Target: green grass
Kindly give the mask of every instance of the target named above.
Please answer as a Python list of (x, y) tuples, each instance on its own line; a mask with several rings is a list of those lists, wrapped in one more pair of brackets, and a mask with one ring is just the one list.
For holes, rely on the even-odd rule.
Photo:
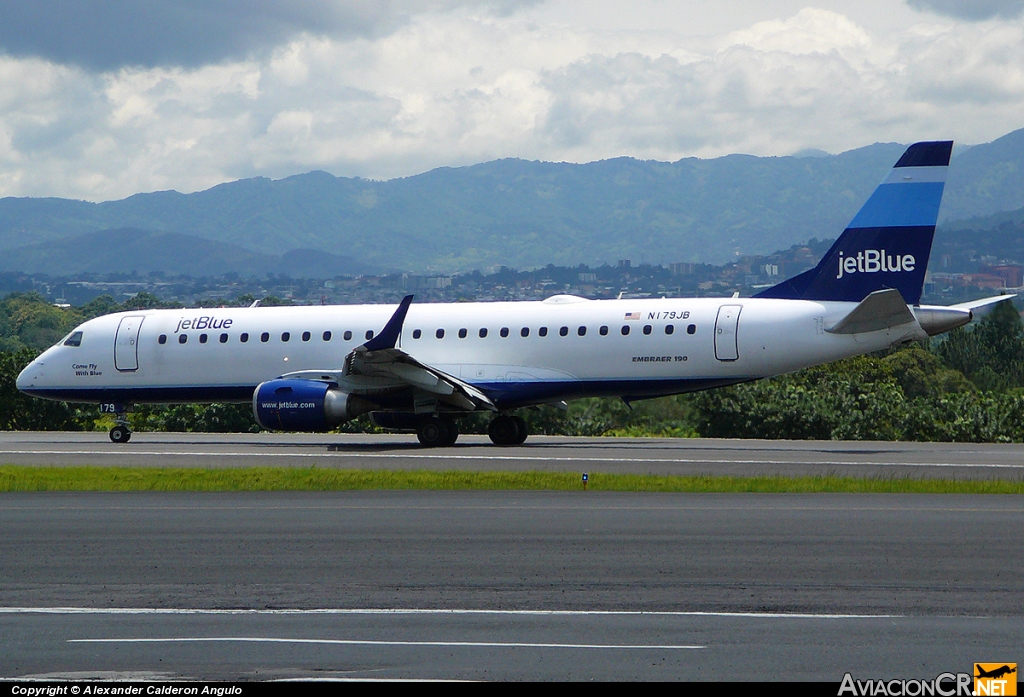
[[(312, 468), (280, 468), (258, 467), (236, 469), (0, 466), (0, 492), (49, 491), (341, 491), (364, 490), (456, 490), (583, 491), (579, 473), (515, 472), (339, 470)], [(1024, 494), (1024, 481), (855, 478), (833, 476), (781, 477), (668, 476), (590, 473), (588, 491), (603, 491), (734, 493), (959, 493)]]

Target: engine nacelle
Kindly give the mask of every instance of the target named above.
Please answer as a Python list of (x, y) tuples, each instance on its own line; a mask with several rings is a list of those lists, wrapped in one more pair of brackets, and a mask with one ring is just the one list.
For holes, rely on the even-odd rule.
[(313, 380), (293, 379), (278, 379), (262, 383), (256, 388), (253, 398), (253, 412), (258, 424), (268, 430), (314, 432), (327, 431), (376, 407), (370, 402), (360, 397), (346, 393), (327, 383)]
[(930, 336), (935, 336), (967, 324), (974, 318), (972, 310), (949, 307), (933, 306), (920, 306), (913, 308), (914, 315), (925, 332)]

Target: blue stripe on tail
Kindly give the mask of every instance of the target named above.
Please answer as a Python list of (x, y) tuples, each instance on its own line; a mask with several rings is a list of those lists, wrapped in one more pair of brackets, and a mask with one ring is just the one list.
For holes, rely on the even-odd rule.
[(859, 302), (872, 292), (888, 288), (896, 288), (910, 305), (920, 301), (953, 141), (919, 142), (910, 146), (881, 185), (877, 188), (840, 237), (815, 268), (759, 293), (754, 297)]

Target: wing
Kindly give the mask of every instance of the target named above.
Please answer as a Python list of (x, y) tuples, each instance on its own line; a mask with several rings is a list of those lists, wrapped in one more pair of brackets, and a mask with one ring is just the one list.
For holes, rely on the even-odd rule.
[(280, 378), (305, 379), (336, 383), (341, 390), (350, 394), (373, 396), (412, 387), (429, 399), (434, 399), (448, 406), (467, 411), (484, 410), (496, 411), (495, 405), (484, 393), (466, 382), (423, 363), (396, 347), (413, 295), (409, 295), (402, 300), (397, 310), (379, 334), (347, 354), (341, 370), (299, 371), (285, 374)]

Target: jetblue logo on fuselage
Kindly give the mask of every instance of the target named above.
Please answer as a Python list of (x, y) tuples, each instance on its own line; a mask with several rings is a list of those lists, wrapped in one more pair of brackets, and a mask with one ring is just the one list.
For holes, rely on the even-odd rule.
[(845, 275), (859, 273), (900, 272), (906, 271), (910, 272), (915, 270), (916, 262), (915, 257), (909, 254), (903, 255), (890, 255), (884, 250), (867, 249), (854, 256), (845, 256), (841, 250), (839, 254), (837, 279), (841, 279)]
[(189, 329), (198, 330), (208, 329), (212, 330), (219, 329), (229, 329), (233, 323), (233, 319), (219, 319), (212, 316), (199, 316), (201, 317), (186, 319), (180, 319), (174, 333)]

